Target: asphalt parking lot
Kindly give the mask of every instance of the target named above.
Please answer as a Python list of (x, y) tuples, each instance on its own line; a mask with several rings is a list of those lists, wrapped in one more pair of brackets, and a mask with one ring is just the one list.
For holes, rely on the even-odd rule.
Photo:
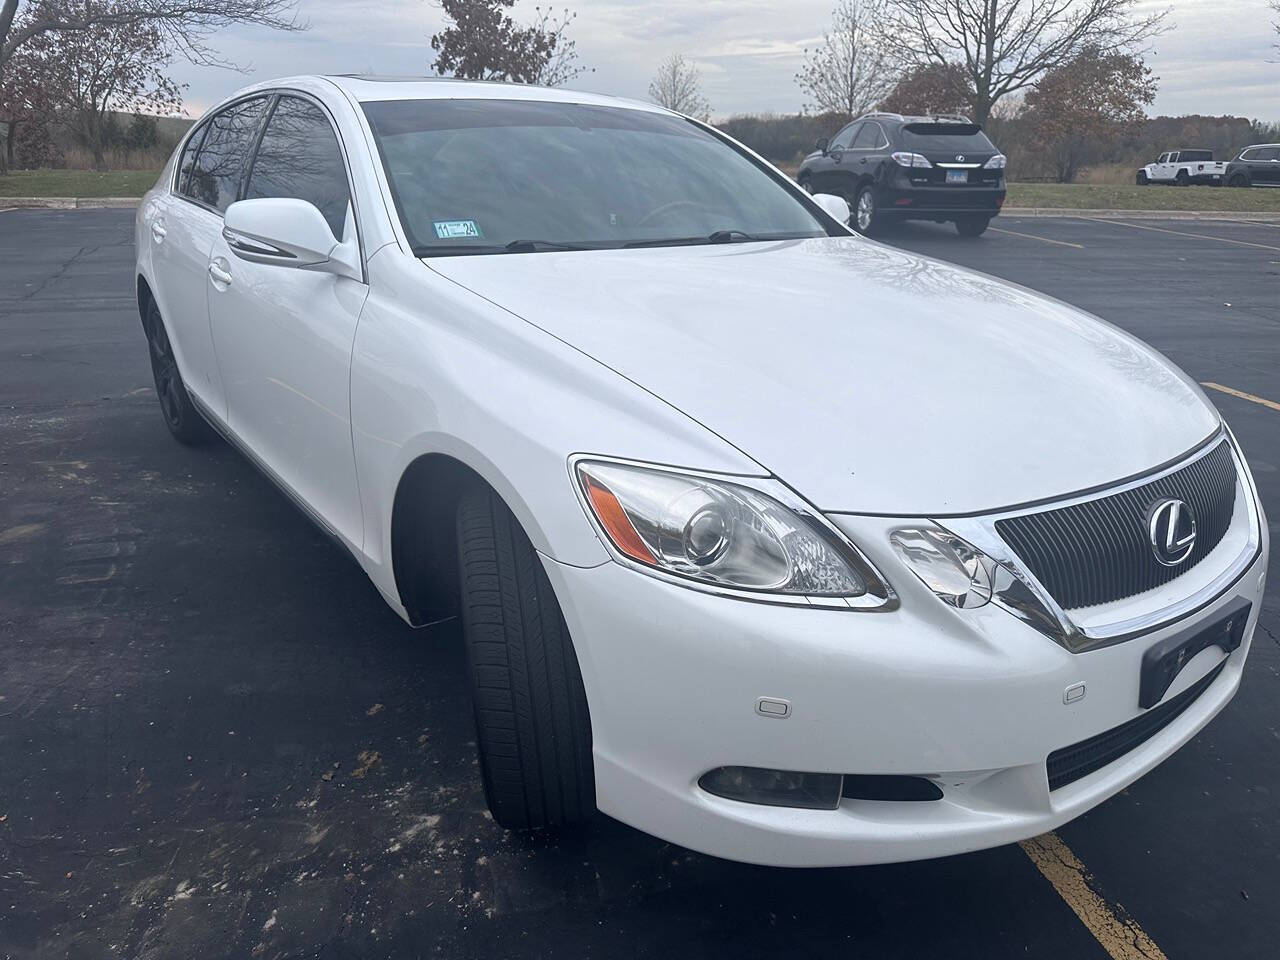
[[(603, 818), (573, 836), (527, 839), (502, 832), (483, 811), (458, 629), (451, 623), (412, 632), (386, 607), (362, 573), (229, 447), (182, 448), (169, 438), (157, 410), (133, 296), (131, 210), (0, 212), (0, 957), (904, 957), (1275, 957), (1280, 925), (1280, 592), (1271, 587), (1240, 695), (1197, 739), (1144, 779), (1035, 848), (1014, 846), (927, 863), (822, 871), (765, 870), (692, 854)], [(960, 240), (949, 226), (905, 225), (887, 241), (1019, 282), (1093, 311), (1156, 345), (1194, 377), (1255, 398), (1210, 389), (1248, 454), (1272, 519), (1280, 508), (1280, 224), (1148, 220), (1119, 222), (1008, 218), (979, 240)]]

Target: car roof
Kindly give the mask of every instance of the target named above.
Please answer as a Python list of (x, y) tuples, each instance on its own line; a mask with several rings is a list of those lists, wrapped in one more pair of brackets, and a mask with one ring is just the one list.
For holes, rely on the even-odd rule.
[(338, 74), (326, 75), (324, 79), (338, 86), (358, 102), (397, 100), (461, 99), (492, 99), (574, 103), (645, 110), (650, 112), (669, 113), (666, 109), (652, 103), (574, 90), (495, 81), (462, 80), (444, 77)]

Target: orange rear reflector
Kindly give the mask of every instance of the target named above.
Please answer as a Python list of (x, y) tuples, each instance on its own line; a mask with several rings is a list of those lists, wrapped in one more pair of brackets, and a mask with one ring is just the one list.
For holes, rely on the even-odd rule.
[(597, 517), (616, 547), (629, 557), (645, 564), (655, 565), (655, 558), (635, 529), (616, 496), (605, 486), (582, 471), (585, 492)]

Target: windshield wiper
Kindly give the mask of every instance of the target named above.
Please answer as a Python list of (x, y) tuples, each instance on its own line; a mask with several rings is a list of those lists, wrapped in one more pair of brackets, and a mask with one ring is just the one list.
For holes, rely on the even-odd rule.
[(540, 250), (563, 250), (570, 251), (594, 249), (594, 248), (578, 244), (574, 244), (543, 240), (526, 240), (522, 239), (512, 241), (506, 244), (504, 248), (507, 253), (519, 253), (536, 252)]
[(758, 237), (738, 229), (725, 229), (716, 231), (705, 236), (666, 238), (651, 240), (641, 240), (633, 241), (623, 244), (625, 248), (731, 243), (736, 242), (744, 242), (775, 238)]

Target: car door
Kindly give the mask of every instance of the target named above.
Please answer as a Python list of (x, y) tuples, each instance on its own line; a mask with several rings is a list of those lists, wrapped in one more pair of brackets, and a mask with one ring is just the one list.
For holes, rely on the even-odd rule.
[(1157, 159), (1153, 172), (1155, 179), (1162, 180), (1172, 179), (1173, 175), (1173, 166), (1171, 162), (1172, 153), (1163, 153)]
[(1260, 183), (1269, 184), (1280, 183), (1280, 147), (1263, 147), (1254, 151), (1255, 156), (1250, 162), (1250, 173), (1252, 182), (1256, 184)]
[[(327, 273), (239, 259), (220, 235), (214, 242), (208, 268), (210, 321), (227, 395), (230, 428), (269, 471), (295, 493), (317, 517), (354, 547), (361, 544), (361, 516), (350, 426), (349, 395), (350, 358), (357, 322), (368, 292), (365, 282)], [(327, 113), (314, 99), (283, 93), (273, 105), (245, 178), (244, 199), (279, 197), (307, 200), (321, 211), (337, 241), (357, 237), (344, 150)]]
[(850, 199), (854, 196), (853, 182), (850, 178), (850, 172), (847, 155), (853, 139), (862, 124), (854, 122), (842, 129), (830, 142), (820, 176), (815, 176), (813, 182), (814, 192), (834, 194)]
[(877, 149), (886, 140), (879, 124), (873, 121), (865, 121), (856, 133), (845, 156), (845, 162), (850, 172), (859, 178), (874, 173), (876, 169)]
[(227, 148), (245, 150), (267, 101), (263, 96), (234, 102), (210, 117), (191, 134), (185, 144), (171, 190), (157, 201), (144, 236), (151, 245), (156, 299), (187, 389), (208, 409), (225, 421), (226, 401), (208, 322), (206, 269), (211, 248), (222, 227), (221, 210), (233, 200), (238, 186), (239, 168), (230, 178), (226, 169)]

